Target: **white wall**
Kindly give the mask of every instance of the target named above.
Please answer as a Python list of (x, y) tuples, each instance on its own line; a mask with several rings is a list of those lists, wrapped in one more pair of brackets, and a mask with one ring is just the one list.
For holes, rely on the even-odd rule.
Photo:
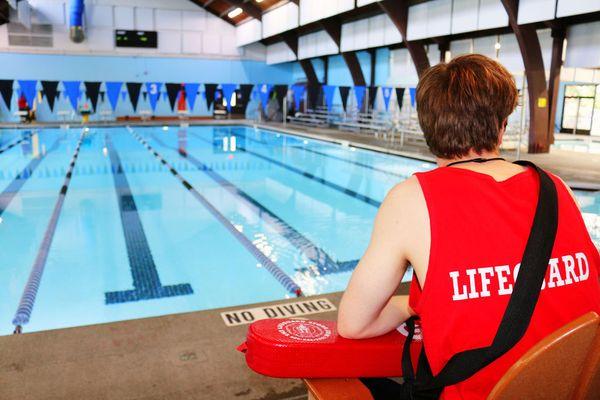
[(567, 67), (600, 68), (600, 22), (589, 23), (574, 25), (568, 28), (567, 35), (567, 43), (565, 65)]
[(481, 30), (509, 26), (508, 15), (502, 3), (501, 0), (480, 0), (478, 19), (478, 30)]
[[(32, 23), (51, 24), (53, 29), (52, 37), (53, 47), (8, 46), (7, 25), (0, 26), (0, 51), (12, 51), (54, 53), (85, 54), (159, 55), (164, 56), (200, 56), (210, 58), (240, 59), (244, 57), (244, 49), (237, 49), (235, 28), (231, 25), (187, 0), (86, 0), (85, 18), (86, 40), (80, 44), (73, 43), (68, 36), (69, 0), (30, 0), (32, 11)], [(141, 49), (115, 48), (114, 29), (156, 30), (158, 34), (158, 49)]]
[(414, 40), (431, 37), (447, 35), (451, 33), (451, 22), (452, 0), (436, 0), (409, 7), (409, 11), (407, 33), (408, 40)]
[(596, 0), (558, 0), (556, 12), (556, 16), (559, 17), (574, 15), (593, 12), (600, 11), (600, 1)]
[(390, 80), (389, 84), (399, 86), (415, 86), (418, 81), (418, 76), (414, 65), (407, 49), (398, 49), (390, 52)]
[(286, 43), (282, 42), (278, 42), (268, 46), (266, 46), (266, 60), (267, 64), (275, 64), (285, 62), (294, 61), (296, 60), (296, 56), (292, 50), (288, 47)]
[[(450, 50), (452, 59), (464, 54), (478, 53), (485, 55), (502, 63), (508, 70), (514, 74), (520, 74), (524, 69), (521, 53), (515, 35), (511, 34), (490, 36), (472, 39), (457, 40), (450, 43)], [(537, 30), (538, 38), (540, 43), (545, 69), (549, 71), (551, 58), (552, 44), (551, 31), (548, 29)], [(500, 48), (497, 52), (495, 48), (496, 42), (500, 42)]]
[(282, 32), (296, 28), (299, 23), (299, 9), (297, 5), (291, 2), (290, 2), (262, 15), (262, 37), (266, 38)]
[(339, 48), (330, 36), (323, 30), (301, 36), (298, 39), (298, 59), (303, 59), (316, 57), (326, 55), (336, 54), (339, 53)]
[(407, 34), (408, 41), (447, 35), (453, 33), (459, 33), (508, 26), (508, 16), (500, 0), (434, 0), (409, 7)]
[(524, 24), (541, 21), (554, 19), (556, 10), (556, 0), (519, 0), (518, 19), (518, 24)]
[(241, 46), (260, 41), (262, 37), (262, 24), (260, 20), (254, 19), (250, 19), (249, 21), (239, 25), (235, 27), (236, 37), (236, 42), (238, 46)]
[(334, 15), (350, 10), (354, 8), (354, 0), (300, 0), (300, 24), (303, 25)]
[(356, 3), (357, 7), (360, 7), (369, 4), (379, 1), (380, 0), (357, 0)]
[(341, 42), (340, 47), (343, 52), (383, 46), (402, 42), (401, 35), (387, 14), (381, 14), (376, 16), (343, 24), (341, 34)]
[(479, 12), (479, 0), (454, 0), (453, 5), (452, 14), (451, 33), (455, 34), (464, 32), (477, 31)]

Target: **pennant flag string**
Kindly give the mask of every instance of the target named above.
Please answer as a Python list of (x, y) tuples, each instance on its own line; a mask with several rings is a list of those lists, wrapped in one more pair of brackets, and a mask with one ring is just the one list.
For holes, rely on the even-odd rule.
[(223, 93), (224, 99), (225, 97), (228, 112), (231, 112), (231, 102), (232, 96), (237, 86), (237, 84), (221, 84), (221, 86)]
[(105, 82), (106, 89), (106, 93), (113, 112), (115, 111), (118, 103), (119, 98), (119, 94), (121, 91), (124, 82)]
[(298, 111), (300, 110), (300, 104), (305, 93), (306, 89), (305, 85), (294, 85), (291, 87), (293, 94), (294, 98), (295, 110)]
[(152, 111), (155, 112), (158, 100), (159, 100), (160, 94), (160, 89), (162, 85), (161, 83), (157, 82), (150, 82), (146, 83), (146, 91), (147, 91), (150, 104)]
[(77, 110), (78, 106), (78, 101), (81, 93), (80, 91), (81, 81), (63, 81), (63, 85), (65, 89), (65, 93), (73, 109), (73, 110)]
[(384, 102), (385, 110), (388, 111), (389, 109), (389, 105), (392, 93), (392, 88), (388, 87), (383, 87), (382, 90), (382, 94)]
[(31, 108), (33, 107), (33, 103), (35, 99), (37, 90), (37, 80), (18, 80), (19, 88), (19, 94), (24, 96), (26, 100), (29, 107)]
[(200, 84), (196, 83), (185, 83), (184, 88), (190, 111), (190, 112), (193, 110), (197, 96)]
[(336, 87), (337, 86), (327, 85), (323, 85), (323, 89), (326, 106), (328, 110), (331, 110), (333, 103), (333, 99)]

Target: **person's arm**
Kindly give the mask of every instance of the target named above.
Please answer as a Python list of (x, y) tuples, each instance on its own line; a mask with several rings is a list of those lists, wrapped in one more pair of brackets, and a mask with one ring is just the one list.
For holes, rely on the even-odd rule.
[(407, 247), (411, 245), (411, 226), (414, 222), (414, 216), (411, 216), (412, 205), (418, 200), (416, 194), (421, 192), (416, 178), (412, 177), (391, 190), (380, 208), (376, 217), (370, 243), (364, 255), (353, 273), (340, 305), (338, 316), (338, 331), (341, 336), (354, 339), (366, 338), (382, 335), (394, 329), (413, 314), (408, 305), (408, 296), (393, 296), (407, 268)]

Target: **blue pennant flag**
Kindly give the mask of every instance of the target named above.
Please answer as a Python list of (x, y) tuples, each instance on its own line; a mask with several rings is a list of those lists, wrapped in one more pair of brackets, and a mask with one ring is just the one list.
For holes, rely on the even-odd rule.
[(128, 94), (126, 91), (122, 91), (124, 92), (121, 92), (121, 97), (123, 101), (125, 101), (127, 97), (127, 93)]
[(74, 110), (77, 110), (78, 102), (81, 93), (80, 91), (81, 81), (62, 81), (65, 89), (65, 93), (70, 102), (71, 105)]
[(305, 85), (293, 85), (291, 88), (293, 93), (295, 105), (295, 109), (297, 112), (300, 108), (300, 101), (301, 103), (303, 97), (306, 90), (306, 89)]
[(222, 91), (226, 101), (228, 113), (229, 112), (231, 111), (231, 99), (234, 92), (237, 87), (237, 84), (221, 84)]
[(273, 87), (273, 85), (269, 84), (263, 84), (258, 87), (260, 99), (262, 104), (263, 110), (264, 108), (265, 112), (268, 104), (270, 94)]
[(35, 99), (37, 91), (37, 80), (19, 80), (19, 91), (20, 95), (24, 95), (29, 107), (33, 109), (33, 103)]
[(324, 94), (325, 102), (328, 110), (331, 110), (333, 103), (333, 99), (336, 87), (337, 86), (327, 85), (323, 85), (322, 87)]
[(391, 96), (393, 92), (392, 88), (388, 87), (382, 87), (382, 92), (385, 108), (386, 111), (388, 111), (390, 102)]
[(416, 88), (409, 88), (410, 97), (411, 105), (414, 109), (416, 102)]
[(366, 87), (364, 86), (354, 86), (354, 93), (356, 98), (358, 110), (362, 109), (364, 97), (366, 89)]
[(161, 83), (157, 82), (149, 82), (147, 83), (146, 84), (146, 88), (151, 107), (153, 112), (156, 110), (157, 101), (159, 100), (160, 93), (160, 89), (162, 85)]
[(184, 88), (188, 102), (190, 111), (193, 110), (197, 96), (199, 87), (201, 85), (198, 83), (185, 83)]
[(124, 82), (107, 82), (105, 83), (106, 87), (106, 91), (109, 102), (113, 111), (113, 112), (117, 109), (116, 108), (123, 83)]

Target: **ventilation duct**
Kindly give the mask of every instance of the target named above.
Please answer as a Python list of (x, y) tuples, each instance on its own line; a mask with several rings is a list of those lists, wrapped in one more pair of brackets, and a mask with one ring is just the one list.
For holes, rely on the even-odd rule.
[(82, 43), (85, 37), (83, 26), (84, 0), (71, 0), (70, 13), (70, 38), (73, 42), (78, 43)]

